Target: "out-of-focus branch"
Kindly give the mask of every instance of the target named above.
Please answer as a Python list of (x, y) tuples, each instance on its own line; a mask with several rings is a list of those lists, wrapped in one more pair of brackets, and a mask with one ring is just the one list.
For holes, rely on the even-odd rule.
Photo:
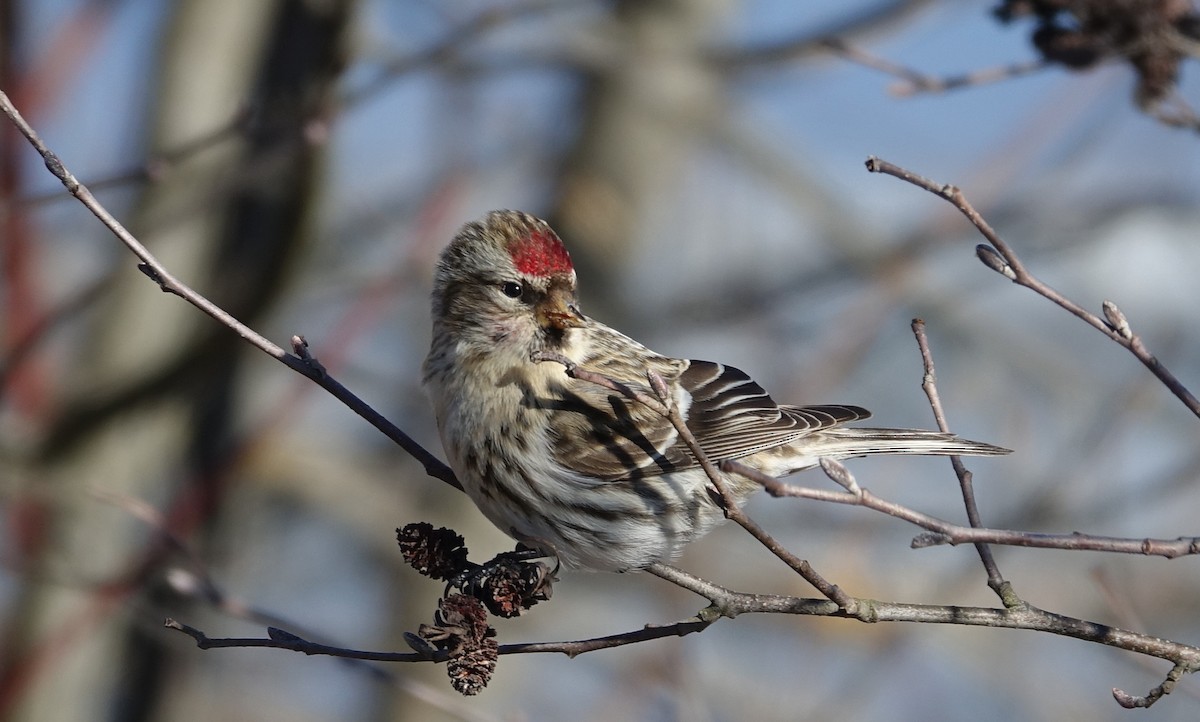
[(847, 42), (844, 38), (836, 37), (824, 39), (823, 46), (828, 52), (855, 64), (875, 70), (898, 79), (888, 90), (891, 94), (900, 98), (925, 93), (941, 93), (968, 87), (974, 87), (1007, 80), (1041, 71), (1048, 67), (1044, 60), (1028, 61), (978, 70), (951, 76), (933, 76), (875, 55)]
[(836, 45), (845, 43), (847, 38), (867, 33), (877, 33), (893, 25), (906, 21), (926, 6), (931, 4), (929, 0), (896, 0), (889, 3), (877, 4), (859, 12), (843, 16), (832, 24), (813, 30), (807, 30), (783, 39), (747, 47), (721, 49), (710, 53), (710, 60), (723, 69), (732, 70), (744, 70), (768, 67), (836, 49)]
[[(893, 96), (902, 97), (928, 93), (941, 93), (968, 87), (976, 87), (1013, 79), (1043, 71), (1049, 66), (1043, 60), (1032, 60), (976, 70), (956, 75), (939, 77), (923, 74), (913, 70), (906, 70), (902, 73), (893, 73), (902, 79), (889, 87), (889, 91)], [(878, 66), (871, 66), (877, 69), (884, 69)]]
[(339, 101), (344, 107), (352, 107), (372, 98), (410, 72), (426, 68), (451, 65), (485, 34), (508, 23), (528, 16), (570, 9), (585, 4), (577, 0), (566, 2), (559, 0), (527, 0), (483, 10), (447, 33), (445, 39), (425, 49), (386, 61), (374, 78), (364, 84), (345, 92)]
[[(84, 183), (93, 192), (141, 181), (156, 181), (168, 174), (172, 169), (193, 156), (244, 132), (250, 123), (253, 114), (251, 108), (241, 108), (227, 122), (180, 145), (158, 152), (136, 165), (104, 174)], [(13, 206), (37, 206), (62, 200), (67, 197), (58, 191), (49, 191), (14, 199), (6, 203), (0, 203), (0, 214), (7, 212)]]

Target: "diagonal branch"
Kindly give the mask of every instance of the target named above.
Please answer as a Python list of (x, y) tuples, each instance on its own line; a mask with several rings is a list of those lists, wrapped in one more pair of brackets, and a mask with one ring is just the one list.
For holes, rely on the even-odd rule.
[(1028, 271), (1016, 253), (991, 227), (965, 197), (958, 187), (948, 184), (940, 184), (887, 161), (871, 156), (865, 161), (868, 172), (887, 174), (905, 181), (947, 200), (968, 219), (989, 243), (976, 246), (977, 257), (990, 269), (1046, 298), (1099, 331), (1116, 343), (1127, 349), (1141, 362), (1196, 416), (1200, 418), (1200, 402), (1145, 346), (1141, 339), (1132, 330), (1127, 320), (1115, 303), (1108, 301), (1103, 302), (1104, 320), (1064, 296)]
[(234, 332), (240, 337), (290, 368), (317, 383), (386, 435), (421, 463), (429, 475), (461, 490), (461, 486), (448, 466), (325, 372), (307, 352), (307, 345), (300, 336), (293, 337), (294, 354), (290, 353), (244, 324), (170, 273), (146, 247), (100, 204), (88, 188), (75, 177), (23, 117), (4, 92), (0, 90), (0, 111), (6, 115), (42, 157), (48, 170), (140, 260), (138, 268), (164, 291), (180, 297)]
[(642, 391), (598, 373), (582, 368), (561, 354), (549, 352), (537, 352), (531, 358), (535, 361), (549, 361), (563, 364), (567, 374), (574, 378), (596, 384), (646, 406), (664, 416), (675, 428), (681, 441), (685, 443), (710, 480), (717, 501), (727, 518), (740, 525), (773, 554), (799, 574), (815, 588), (853, 616), (860, 611), (856, 600), (817, 572), (807, 560), (803, 560), (785, 548), (742, 510), (728, 490), (722, 474), (700, 446), (668, 393), (664, 380), (653, 371), (648, 371), (647, 379), (656, 396), (651, 396)]

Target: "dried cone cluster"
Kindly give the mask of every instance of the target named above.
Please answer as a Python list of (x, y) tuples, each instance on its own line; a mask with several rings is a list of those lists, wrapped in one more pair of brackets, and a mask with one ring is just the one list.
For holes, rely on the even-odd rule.
[(502, 555), (481, 568), (476, 574), (470, 576), (462, 585), (463, 592), (480, 600), (492, 614), (505, 618), (513, 618), (540, 601), (548, 600), (551, 596), (553, 576), (550, 570), (544, 563), (524, 561), (506, 558)]
[(397, 529), (397, 539), (405, 561), (423, 575), (447, 582), (464, 593), (449, 595), (440, 600), (434, 625), (421, 625), (415, 640), (409, 640), (416, 649), (425, 653), (443, 652), (448, 656), (447, 671), (453, 687), (463, 695), (475, 695), (486, 686), (495, 668), (498, 652), (494, 629), (488, 623), (488, 612), (500, 617), (513, 617), (537, 603), (550, 598), (553, 575), (544, 563), (527, 561), (503, 554), (483, 565), (471, 563), (462, 536), (447, 528), (434, 528), (431, 524), (419, 522)]
[(481, 601), (492, 614), (506, 618), (514, 617), (536, 604), (551, 597), (554, 577), (547, 565), (541, 562), (527, 561), (510, 554), (503, 554), (482, 565), (470, 562), (463, 538), (452, 530), (420, 522), (397, 529), (397, 539), (405, 561), (421, 574), (447, 582), (464, 593)]
[(1136, 101), (1144, 108), (1165, 99), (1176, 87), (1181, 63), (1200, 39), (1200, 18), (1189, 0), (1005, 0), (995, 10), (997, 17), (1006, 22), (1018, 17), (1033, 16), (1039, 21), (1031, 40), (1046, 61), (1074, 69), (1088, 69), (1107, 59), (1124, 58), (1132, 65), (1139, 78)]
[(430, 523), (420, 522), (410, 524), (396, 530), (398, 542), (405, 561), (422, 575), (447, 582), (468, 568), (468, 552), (462, 536), (449, 529), (443, 528), (434, 529)]
[(498, 655), (498, 645), (494, 637), (496, 632), (487, 622), (487, 614), (480, 600), (461, 594), (454, 594), (440, 600), (434, 625), (421, 625), (418, 632), (421, 639), (448, 654), (447, 673), (455, 690), (466, 696), (478, 694), (488, 683), (494, 671)]

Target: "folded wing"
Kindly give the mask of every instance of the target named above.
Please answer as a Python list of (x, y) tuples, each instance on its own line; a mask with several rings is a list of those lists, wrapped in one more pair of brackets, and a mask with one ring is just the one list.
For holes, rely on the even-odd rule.
[[(669, 384), (678, 387), (677, 399), (689, 429), (711, 460), (743, 457), (788, 443), (813, 432), (871, 416), (862, 407), (839, 405), (813, 406), (780, 406), (746, 374), (733, 367), (706, 361), (679, 362), (662, 358), (661, 368), (654, 368)], [(600, 480), (636, 479), (699, 466), (696, 460), (668, 420), (649, 407), (591, 383), (576, 382), (563, 391), (561, 403), (555, 403), (553, 452), (558, 462), (582, 475)], [(648, 393), (647, 385), (618, 378)]]

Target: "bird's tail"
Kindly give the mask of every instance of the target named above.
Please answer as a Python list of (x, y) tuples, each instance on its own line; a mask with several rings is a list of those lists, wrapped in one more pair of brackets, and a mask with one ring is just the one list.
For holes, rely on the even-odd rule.
[(823, 430), (806, 438), (805, 452), (814, 456), (840, 459), (879, 454), (904, 455), (953, 455), (994, 456), (1008, 454), (1011, 450), (991, 444), (959, 438), (953, 434), (927, 430), (851, 427), (837, 427)]

